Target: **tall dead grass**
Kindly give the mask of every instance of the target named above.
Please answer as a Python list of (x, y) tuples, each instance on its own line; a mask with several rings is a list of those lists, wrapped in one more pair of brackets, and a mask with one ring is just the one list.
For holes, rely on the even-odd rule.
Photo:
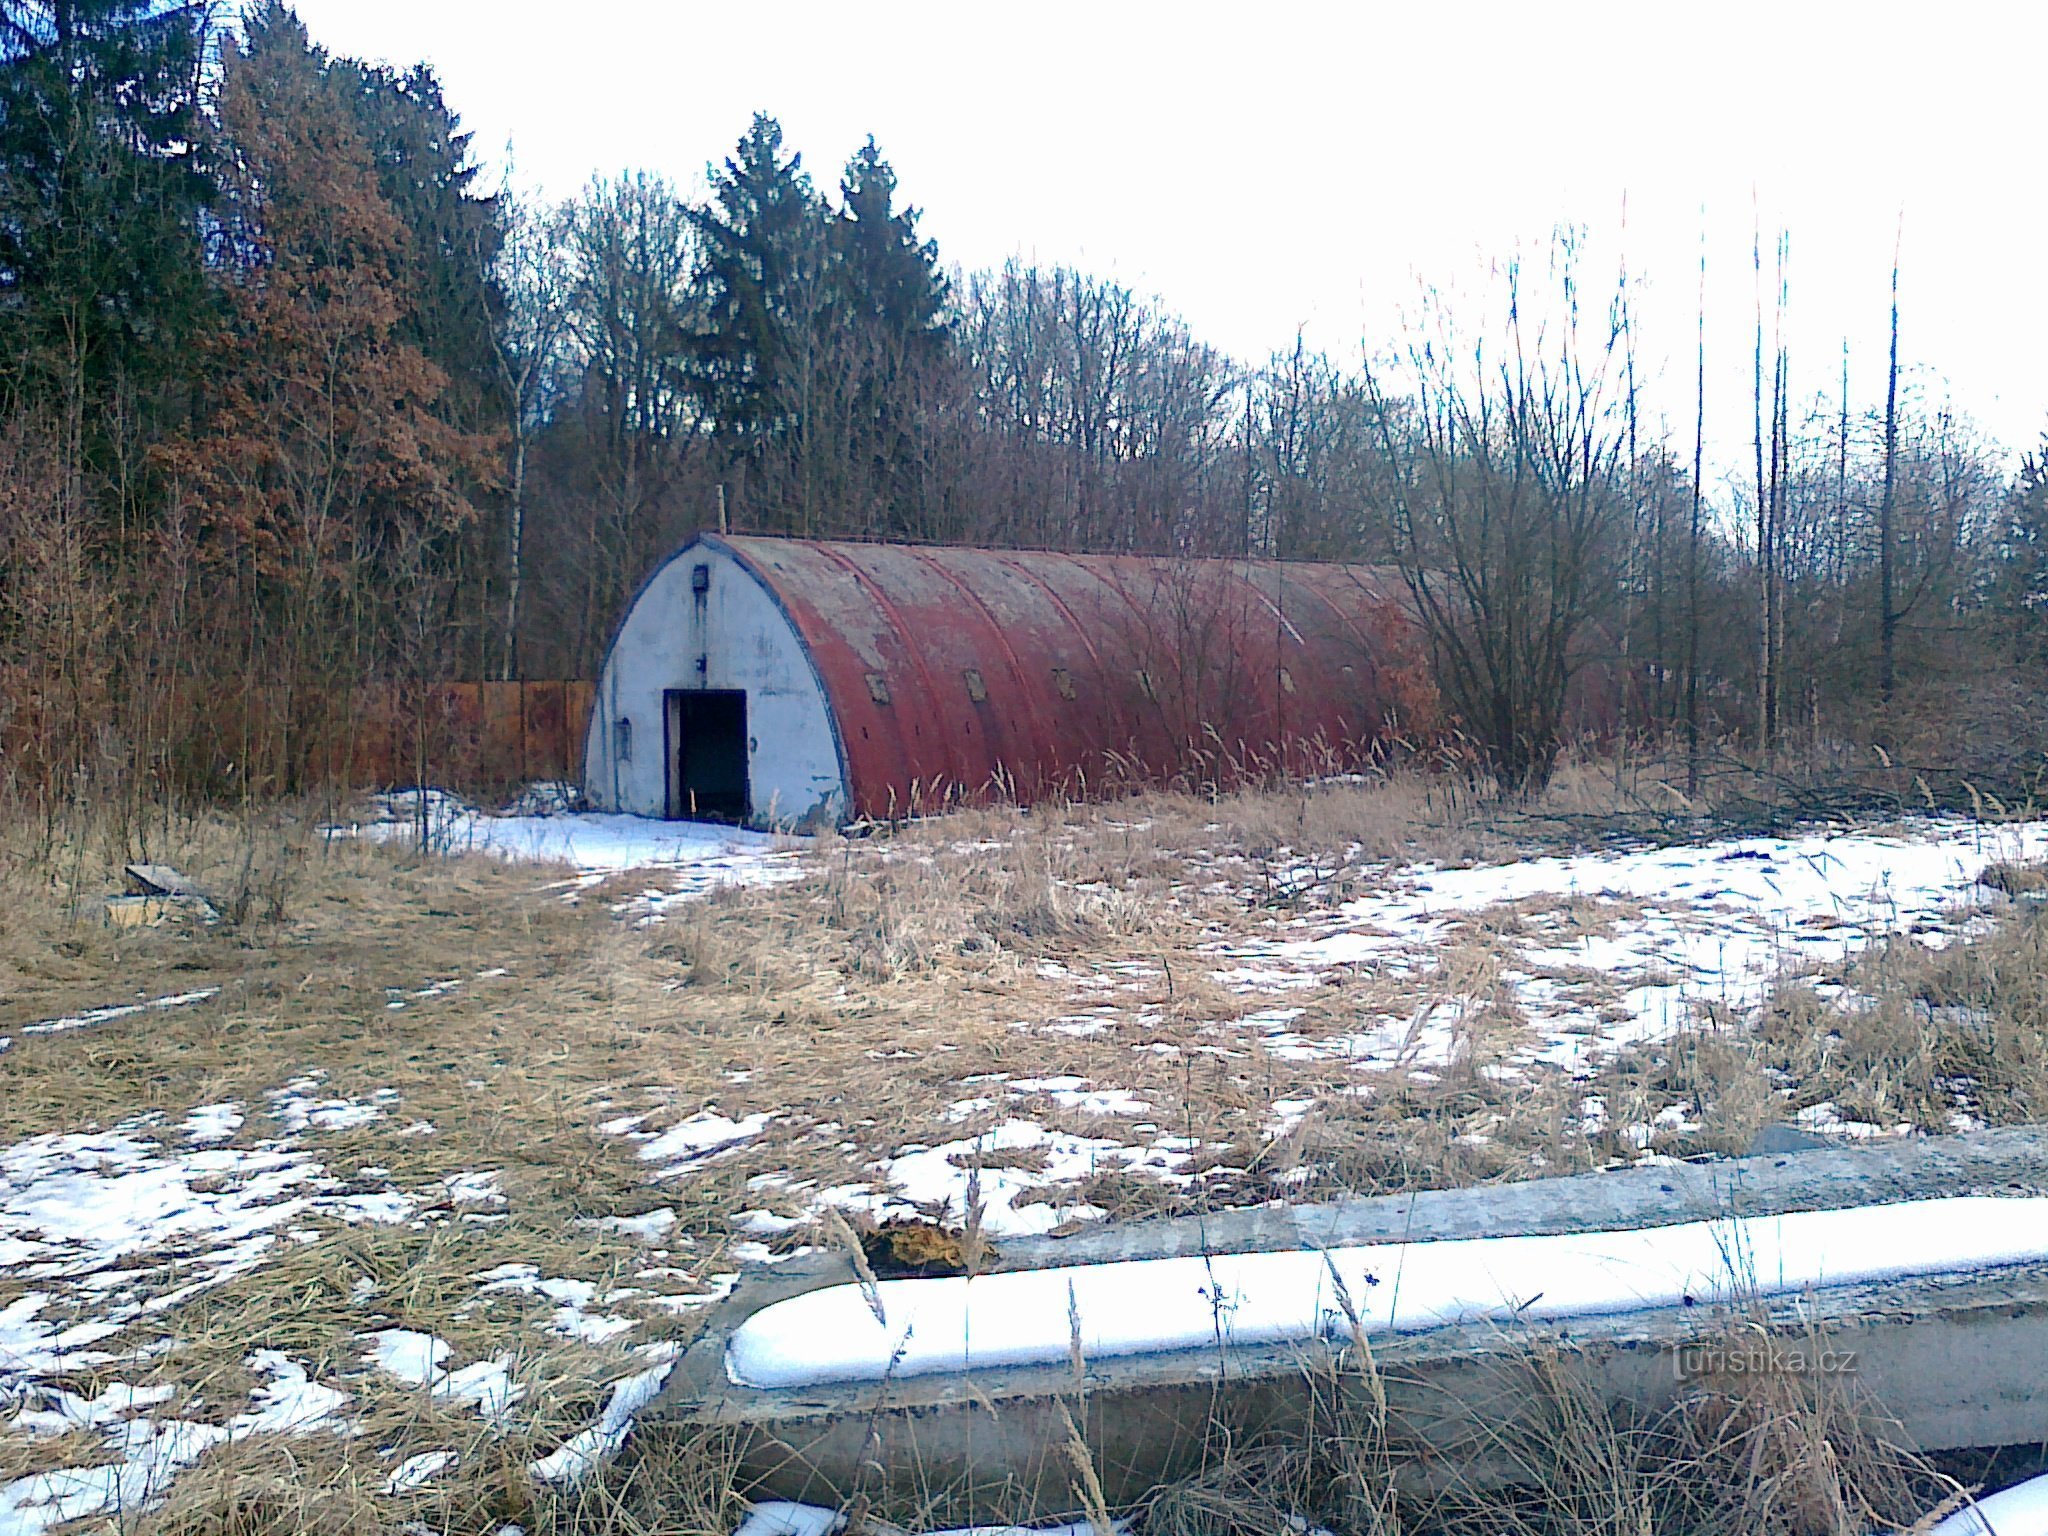
[[(1404, 1391), (1398, 1373), (1388, 1378), (1361, 1333), (1348, 1346), (1303, 1364), (1303, 1411), (1277, 1429), (1242, 1435), (1219, 1412), (1195, 1468), (1118, 1509), (1102, 1503), (1092, 1450), (1076, 1427), (1069, 1446), (1046, 1447), (1049, 1457), (1071, 1449), (1071, 1501), (1046, 1507), (1005, 1507), (1004, 1519), (1128, 1527), (1137, 1536), (1265, 1536), (1322, 1531), (1369, 1536), (1852, 1536), (1921, 1531), (1968, 1496), (1951, 1471), (1902, 1447), (1881, 1408), (1858, 1396), (1853, 1380), (1790, 1374), (1702, 1385), (1663, 1411), (1631, 1413), (1598, 1400), (1575, 1371), (1567, 1347), (1538, 1339), (1493, 1355), (1480, 1396), (1500, 1411), (1476, 1421), (1468, 1443), (1421, 1455), (1389, 1394)], [(543, 1512), (535, 1530), (554, 1532), (710, 1533), (729, 1528), (744, 1507), (734, 1445), (716, 1436), (655, 1426), (567, 1503)], [(953, 1490), (929, 1487), (908, 1503), (858, 1494), (846, 1505), (850, 1530), (893, 1536), (959, 1517)]]
[[(2048, 907), (2028, 894), (2003, 905), (1977, 935), (1931, 948), (1914, 935), (1880, 937), (1844, 967), (1821, 978), (1793, 977), (1777, 988), (1752, 1025), (1710, 1020), (1669, 1040), (1616, 1057), (1584, 1089), (1606, 1098), (1613, 1128), (1651, 1122), (1659, 1110), (1681, 1105), (1698, 1128), (1658, 1137), (1655, 1149), (1680, 1155), (1741, 1155), (1765, 1127), (1795, 1120), (1805, 1111), (1862, 1127), (1861, 1134), (1948, 1134), (1984, 1126), (2034, 1123), (2048, 1117)], [(1614, 1143), (1611, 1132), (1601, 1151), (1619, 1159), (1636, 1150)]]
[[(380, 1167), (409, 1189), (479, 1166), (501, 1169), (509, 1219), (487, 1228), (436, 1217), (420, 1231), (343, 1227), (179, 1312), (181, 1411), (210, 1412), (247, 1400), (249, 1348), (281, 1347), (361, 1391), (366, 1434), (226, 1448), (186, 1472), (165, 1508), (125, 1527), (256, 1536), (299, 1530), (609, 1532), (716, 1532), (737, 1513), (730, 1446), (651, 1435), (569, 1495), (538, 1495), (524, 1465), (596, 1417), (621, 1357), (544, 1345), (531, 1309), (475, 1310), (473, 1275), (507, 1260), (613, 1285), (650, 1261), (642, 1249), (587, 1222), (668, 1204), (678, 1216), (665, 1263), (716, 1274), (743, 1210), (803, 1214), (807, 1185), (839, 1184), (908, 1144), (970, 1137), (1012, 1112), (1085, 1136), (1121, 1128), (1027, 1093), (960, 1114), (967, 1078), (1067, 1073), (1144, 1097), (1147, 1124), (1193, 1145), (1181, 1184), (1103, 1170), (1077, 1193), (1117, 1217), (1533, 1177), (1640, 1157), (1744, 1151), (1758, 1128), (1822, 1097), (1851, 1112), (1943, 1130), (1959, 1111), (1993, 1122), (2038, 1115), (2048, 1074), (2048, 919), (2026, 885), (1994, 931), (1935, 953), (1907, 940), (1873, 949), (1842, 978), (1871, 1003), (1845, 1014), (1788, 985), (1753, 1036), (1714, 1023), (1607, 1065), (1591, 1080), (1496, 1072), (1501, 1049), (1483, 1027), (1449, 1067), (1358, 1076), (1346, 1063), (1278, 1060), (1233, 1028), (1256, 1002), (1212, 980), (1214, 943), (1344, 899), (1386, 858), (1477, 859), (1537, 846), (1555, 831), (1454, 781), (1393, 775), (1265, 792), (973, 811), (815, 846), (813, 877), (786, 886), (724, 890), (640, 928), (642, 874), (579, 891), (554, 872), (322, 838), (317, 807), (92, 820), (0, 823), (0, 1035), (0, 1137), (14, 1138), (263, 1093), (311, 1067), (334, 1094), (398, 1091), (388, 1120), (317, 1141), (329, 1168)], [(1219, 1434), (1201, 1474), (1128, 1510), (1141, 1536), (1271, 1533), (1305, 1520), (1382, 1536), (1842, 1530), (1904, 1523), (1944, 1491), (1928, 1470), (1863, 1437), (1839, 1403), (1698, 1399), (1690, 1417), (1638, 1424), (1595, 1412), (1532, 1364), (1526, 1395), (1549, 1415), (1511, 1445), (1534, 1480), (1524, 1492), (1423, 1496), (1401, 1485), (1357, 1357), (1322, 1389), (1316, 1429), (1287, 1441), (1240, 1443)], [(417, 1393), (356, 1386), (362, 1329), (411, 1326), (447, 1337), (466, 1359), (514, 1349), (533, 1411), (503, 1437)], [(651, 1130), (712, 1107), (777, 1116), (759, 1139), (668, 1183), (595, 1122), (643, 1113)], [(114, 930), (99, 915), (128, 857), (174, 863), (220, 899), (223, 922)], [(1629, 813), (1669, 798), (1655, 770), (1569, 763), (1537, 810), (1570, 817)], [(212, 985), (208, 1003), (51, 1037), (18, 1037), (21, 1022)], [(1383, 1007), (1376, 979), (1359, 975), (1303, 998), (1332, 1029)], [(460, 1452), (457, 1470), (414, 1495), (382, 1492), (395, 1456), (436, 1447)], [(1080, 979), (1114, 999), (1122, 1021), (1098, 1034), (1047, 1032), (1046, 1021), (1074, 1009)], [(1637, 1145), (1617, 1132), (1682, 1103), (1700, 1126)], [(1288, 1096), (1316, 1104), (1291, 1131), (1268, 1136), (1267, 1106)], [(1481, 993), (1494, 935), (1476, 934), (1460, 984)], [(1587, 1133), (1579, 1099), (1606, 1096), (1611, 1129)], [(877, 1507), (862, 1515), (879, 1533), (922, 1512)], [(686, 1337), (693, 1323), (649, 1317), (640, 1336)], [(0, 1434), (0, 1468), (21, 1467), (19, 1443)], [(88, 1459), (96, 1448), (66, 1443), (35, 1454)], [(378, 1297), (368, 1312), (349, 1299), (362, 1280)]]

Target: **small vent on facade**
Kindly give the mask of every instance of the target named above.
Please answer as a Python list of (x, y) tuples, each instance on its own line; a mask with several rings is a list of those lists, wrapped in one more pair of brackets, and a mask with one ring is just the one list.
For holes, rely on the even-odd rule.
[(708, 592), (710, 581), (710, 569), (708, 564), (697, 564), (693, 566), (691, 580), (691, 589), (693, 593), (702, 594)]
[(866, 673), (865, 679), (867, 688), (872, 700), (878, 704), (886, 705), (891, 702), (890, 694), (886, 678), (881, 673)]
[(983, 677), (979, 670), (974, 668), (967, 668), (962, 671), (969, 699), (975, 703), (985, 702), (987, 698), (987, 691)]
[(620, 763), (630, 762), (632, 755), (632, 722), (630, 718), (620, 717), (614, 723), (614, 760)]
[(1056, 667), (1051, 670), (1057, 691), (1062, 698), (1070, 701), (1076, 699), (1076, 691), (1070, 672), (1064, 668)]

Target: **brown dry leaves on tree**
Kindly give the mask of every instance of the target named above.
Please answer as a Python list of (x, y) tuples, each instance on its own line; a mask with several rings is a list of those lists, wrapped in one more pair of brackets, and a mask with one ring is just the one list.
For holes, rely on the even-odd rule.
[(295, 17), (273, 12), (252, 20), (247, 45), (227, 47), (219, 109), (225, 139), (234, 146), (222, 239), (237, 245), (215, 407), (203, 432), (168, 452), (168, 464), (197, 497), (213, 551), (283, 585), (286, 602), (303, 606), (323, 582), (342, 583), (399, 548), (407, 533), (448, 534), (478, 515), (467, 489), (491, 483), (499, 444), (494, 436), (461, 431), (436, 414), (447, 376), (406, 338), (408, 232), (380, 193), (370, 151)]

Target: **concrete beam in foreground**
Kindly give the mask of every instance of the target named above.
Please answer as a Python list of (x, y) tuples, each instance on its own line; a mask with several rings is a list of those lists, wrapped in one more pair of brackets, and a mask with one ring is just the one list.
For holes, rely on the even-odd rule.
[[(1756, 1303), (1739, 1316), (1704, 1308), (1659, 1308), (1510, 1328), (1489, 1322), (1371, 1340), (1389, 1450), (1420, 1485), (1493, 1484), (1532, 1475), (1511, 1450), (1518, 1434), (1535, 1435), (1563, 1392), (1632, 1418), (1660, 1413), (1703, 1386), (1749, 1391), (1759, 1363), (1858, 1405), (1897, 1439), (1926, 1451), (2048, 1442), (2048, 1264), (1827, 1289)], [(745, 1320), (777, 1299), (856, 1278), (844, 1256), (822, 1254), (749, 1272), (685, 1355), (641, 1433), (734, 1433), (748, 1485), (765, 1494), (826, 1504), (886, 1486), (899, 1495), (942, 1502), (947, 1520), (985, 1520), (1075, 1504), (1069, 1422), (1080, 1428), (1109, 1500), (1120, 1503), (1196, 1466), (1220, 1434), (1303, 1433), (1339, 1399), (1361, 1412), (1368, 1385), (1353, 1351), (1333, 1344), (1161, 1353), (1086, 1362), (1080, 1381), (1068, 1367), (986, 1369), (890, 1382), (763, 1390), (733, 1385), (725, 1369), (726, 1341)], [(2048, 1132), (2029, 1127), (1966, 1136), (1579, 1175), (1516, 1184), (1105, 1226), (1062, 1239), (1007, 1240), (996, 1271), (1176, 1256), (1620, 1228), (1953, 1196), (2048, 1193)]]

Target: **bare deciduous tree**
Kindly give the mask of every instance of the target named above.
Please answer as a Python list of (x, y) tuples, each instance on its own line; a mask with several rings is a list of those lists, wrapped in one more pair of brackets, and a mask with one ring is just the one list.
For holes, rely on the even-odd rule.
[(529, 457), (534, 438), (544, 426), (559, 390), (569, 322), (570, 278), (560, 212), (518, 197), (508, 186), (499, 198), (504, 236), (493, 266), (503, 306), (490, 314), (491, 338), (509, 429), (505, 482), (507, 583), (500, 675), (509, 681), (518, 675), (518, 633), (525, 562)]
[(698, 241), (684, 199), (663, 179), (642, 173), (613, 180), (596, 180), (567, 210), (567, 259), (571, 276), (569, 323), (581, 376), (579, 390), (562, 412), (573, 436), (585, 504), (575, 522), (583, 535), (563, 555), (581, 589), (571, 609), (577, 629), (567, 650), (580, 668), (594, 668), (605, 631), (635, 584), (675, 531), (657, 525), (656, 513), (671, 483), (681, 474), (685, 450), (702, 434), (684, 377), (685, 343), (701, 322), (700, 296), (693, 287)]
[(1562, 231), (1549, 248), (1547, 291), (1531, 295), (1519, 260), (1498, 269), (1500, 314), (1488, 332), (1469, 339), (1458, 332), (1443, 293), (1429, 289), (1400, 359), (1412, 396), (1400, 431), (1389, 370), (1368, 366), (1365, 375), (1393, 473), (1395, 523), (1402, 571), (1435, 657), (1439, 686), (1504, 792), (1526, 796), (1547, 784), (1561, 747), (1569, 685), (1612, 586), (1610, 568), (1624, 501), (1613, 479), (1627, 443), (1619, 377), (1626, 362), (1618, 295), (1590, 315), (1579, 275), (1579, 242)]
[(1898, 357), (1899, 320), (1898, 301), (1899, 256), (1896, 242), (1891, 274), (1890, 337), (1884, 429), (1883, 487), (1879, 519), (1879, 619), (1880, 641), (1879, 687), (1882, 702), (1891, 703), (1895, 687), (1895, 660), (1898, 617), (1895, 604), (1894, 529), (1899, 366)]

